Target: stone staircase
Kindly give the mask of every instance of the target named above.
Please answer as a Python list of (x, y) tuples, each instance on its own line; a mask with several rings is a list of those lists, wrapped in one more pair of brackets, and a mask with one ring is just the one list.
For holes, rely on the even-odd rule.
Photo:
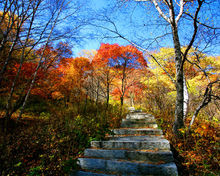
[(177, 176), (178, 174), (176, 165), (175, 165), (172, 153), (170, 150), (170, 144), (164, 137), (161, 130), (159, 129), (153, 116), (145, 113), (139, 112), (132, 112), (127, 115), (126, 119), (123, 119), (120, 129), (113, 129), (114, 135), (108, 136), (108, 140), (104, 141), (91, 141), (91, 148), (85, 150), (84, 157), (78, 159), (82, 170), (72, 174), (72, 176), (141, 176), (151, 175), (166, 176)]

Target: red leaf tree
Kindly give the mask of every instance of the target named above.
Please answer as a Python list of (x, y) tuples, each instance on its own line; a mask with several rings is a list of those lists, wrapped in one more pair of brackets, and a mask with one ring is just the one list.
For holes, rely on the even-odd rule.
[[(128, 85), (130, 85), (129, 80), (132, 80), (128, 78), (133, 74), (131, 73), (138, 70), (142, 70), (147, 68), (147, 64), (146, 60), (145, 60), (142, 52), (140, 51), (135, 47), (131, 45), (124, 46), (120, 46), (117, 44), (106, 44), (102, 43), (93, 61), (94, 64), (101, 69), (105, 68), (103, 71), (106, 73), (110, 73), (110, 70), (113, 70), (115, 79), (115, 88), (114, 92), (117, 92), (120, 98), (121, 106), (122, 107), (124, 103), (124, 97), (128, 89)], [(109, 74), (105, 74), (108, 75), (109, 77)]]

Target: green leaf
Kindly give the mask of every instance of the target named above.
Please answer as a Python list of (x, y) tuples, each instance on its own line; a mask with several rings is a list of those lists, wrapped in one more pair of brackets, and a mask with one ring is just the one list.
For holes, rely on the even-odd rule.
[(13, 166), (18, 167), (22, 165), (22, 162), (19, 162)]

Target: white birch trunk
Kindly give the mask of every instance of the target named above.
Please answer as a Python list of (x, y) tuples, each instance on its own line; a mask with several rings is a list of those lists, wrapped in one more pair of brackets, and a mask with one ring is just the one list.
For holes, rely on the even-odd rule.
[(184, 75), (183, 84), (184, 88), (183, 86), (184, 92), (184, 98), (183, 113), (183, 120), (185, 120), (188, 113), (189, 98), (188, 87), (187, 89), (186, 79)]
[(18, 120), (22, 118), (21, 117), (23, 113), (24, 108), (25, 106), (30, 93), (34, 85), (35, 81), (39, 68), (40, 68), (44, 53), (46, 49), (46, 47), (48, 44), (54, 28), (57, 22), (59, 16), (63, 7), (64, 1), (66, 0), (63, 0), (61, 6), (59, 10), (56, 18), (52, 26), (51, 30), (49, 34), (44, 48), (41, 54), (40, 59), (38, 63), (38, 65), (33, 76), (33, 78), (30, 85), (27, 93), (25, 97), (24, 101), (22, 105), (21, 110), (19, 114)]
[[(32, 28), (32, 27), (35, 17), (36, 12), (40, 4), (40, 3), (39, 1), (35, 8), (34, 6), (33, 13), (30, 23), (30, 24), (25, 42), (23, 47), (21, 56), (20, 60), (20, 64), (14, 80), (12, 84), (11, 90), (10, 92), (6, 106), (6, 118), (10, 118), (9, 112), (11, 108), (11, 103), (13, 95), (15, 88), (16, 83), (19, 77), (20, 73), (25, 57), (24, 54), (25, 56), (25, 50), (27, 46), (30, 35)], [(12, 111), (13, 113), (13, 110)]]

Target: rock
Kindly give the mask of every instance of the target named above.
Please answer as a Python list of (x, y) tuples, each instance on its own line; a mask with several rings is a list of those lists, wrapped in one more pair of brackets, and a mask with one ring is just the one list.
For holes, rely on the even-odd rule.
[(127, 129), (114, 129), (113, 132), (115, 135), (161, 135), (163, 134), (162, 131), (163, 130), (151, 128), (138, 128), (132, 129), (134, 128), (129, 128)]
[(135, 108), (133, 107), (129, 107), (128, 110), (130, 112), (135, 112)]
[(178, 175), (176, 166), (174, 162), (163, 164), (149, 164), (144, 162), (128, 161), (112, 159), (110, 160), (104, 159), (84, 158), (79, 158), (80, 164), (83, 169), (95, 171), (98, 170), (98, 171), (102, 171), (108, 174), (109, 173), (114, 172), (118, 174), (131, 174), (141, 176), (151, 175), (168, 176), (174, 176)]
[(170, 146), (169, 142), (165, 139), (156, 139), (158, 140), (153, 139), (152, 140), (146, 141), (93, 141), (91, 142), (91, 146), (95, 148), (112, 149), (121, 149), (119, 148), (134, 150), (140, 150), (144, 149), (149, 150), (154, 150), (158, 149), (163, 150), (170, 150)]
[(175, 161), (174, 160), (173, 157), (172, 152), (168, 150), (154, 151), (155, 152), (144, 150), (146, 151), (142, 151), (134, 150), (135, 151), (130, 150), (120, 149), (116, 150), (100, 149), (86, 149), (84, 155), (86, 157), (92, 158), (97, 158), (114, 159), (133, 160), (149, 162), (158, 162), (158, 161), (166, 163)]
[(121, 128), (112, 130), (114, 134), (107, 136), (107, 140), (103, 141), (91, 141), (91, 149), (86, 149), (84, 153), (84, 157), (79, 158), (80, 165), (83, 170), (70, 175), (83, 176), (111, 176), (115, 175), (126, 176), (145, 176), (149, 175), (166, 176), (177, 176), (178, 174), (176, 165), (175, 165), (172, 153), (170, 150), (170, 145), (168, 140), (164, 139), (162, 131), (158, 128), (155, 120), (152, 115), (141, 112), (136, 112), (134, 107), (130, 107), (131, 113), (128, 114), (125, 119), (122, 120)]

